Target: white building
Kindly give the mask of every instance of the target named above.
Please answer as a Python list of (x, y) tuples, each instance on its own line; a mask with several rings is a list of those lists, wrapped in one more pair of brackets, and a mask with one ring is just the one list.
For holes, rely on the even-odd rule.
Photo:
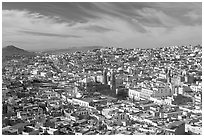
[(96, 75), (97, 82), (103, 83), (103, 75), (98, 75), (97, 77)]
[(140, 94), (140, 98), (146, 99), (150, 99), (150, 97), (154, 95), (154, 91), (149, 89), (143, 88), (142, 89)]
[(171, 88), (169, 86), (166, 86), (162, 87), (158, 87), (153, 89), (153, 91), (154, 91), (152, 96), (155, 97), (163, 97), (172, 96), (173, 94)]
[(140, 93), (140, 98), (149, 99), (150, 97), (157, 98), (172, 96), (173, 94), (173, 93), (170, 87), (168, 86), (160, 86), (150, 89), (142, 88), (141, 92)]
[(198, 91), (202, 91), (202, 87), (199, 85), (191, 85), (190, 87), (193, 91), (198, 92)]
[(140, 100), (140, 91), (137, 89), (129, 89), (128, 94), (129, 98), (137, 100)]
[(162, 105), (172, 105), (173, 98), (169, 97), (165, 98), (166, 99), (162, 99), (151, 97), (150, 96), (150, 100), (153, 101), (154, 101), (155, 104)]
[(89, 107), (89, 102), (77, 99), (72, 99), (72, 103), (75, 104), (77, 104), (81, 106), (88, 107)]

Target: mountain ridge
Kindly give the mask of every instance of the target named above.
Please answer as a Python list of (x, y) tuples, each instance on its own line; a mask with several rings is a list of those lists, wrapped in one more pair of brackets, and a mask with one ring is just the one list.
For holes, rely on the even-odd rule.
[(102, 46), (86, 46), (82, 47), (72, 47), (60, 49), (54, 49), (43, 51), (43, 53), (52, 53), (56, 54), (65, 53), (69, 53), (79, 51), (86, 51), (96, 49), (100, 49), (105, 47)]
[(18, 56), (33, 56), (36, 54), (34, 52), (30, 52), (25, 50), (12, 45), (8, 45), (8, 46), (2, 48), (2, 59), (3, 61), (8, 60), (9, 60)]

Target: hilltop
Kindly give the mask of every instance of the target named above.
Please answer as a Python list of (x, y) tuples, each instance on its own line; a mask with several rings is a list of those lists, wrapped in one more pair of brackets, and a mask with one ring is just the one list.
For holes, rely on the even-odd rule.
[(83, 47), (70, 47), (66, 49), (55, 49), (44, 51), (44, 53), (57, 54), (68, 53), (72, 53), (78, 51), (87, 52), (85, 51), (96, 49), (100, 49), (104, 47), (101, 46), (87, 46)]
[(10, 46), (7, 46), (3, 48), (2, 49), (2, 59), (3, 61), (18, 57), (23, 56), (33, 56), (36, 54), (32, 52), (30, 52), (25, 50), (12, 45), (8, 45)]

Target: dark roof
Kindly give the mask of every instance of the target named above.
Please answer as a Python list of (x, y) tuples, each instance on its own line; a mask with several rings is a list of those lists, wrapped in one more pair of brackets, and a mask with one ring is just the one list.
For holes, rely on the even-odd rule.
[(10, 128), (17, 129), (21, 128), (28, 125), (29, 125), (29, 123), (19, 123), (15, 125)]
[(183, 121), (176, 121), (171, 123), (167, 126), (169, 129), (175, 129), (175, 128), (180, 126), (181, 125), (186, 123)]
[(30, 131), (29, 135), (39, 135), (39, 130), (35, 130), (31, 132)]
[(78, 120), (77, 123), (83, 123), (87, 121), (86, 119), (80, 119), (82, 120)]

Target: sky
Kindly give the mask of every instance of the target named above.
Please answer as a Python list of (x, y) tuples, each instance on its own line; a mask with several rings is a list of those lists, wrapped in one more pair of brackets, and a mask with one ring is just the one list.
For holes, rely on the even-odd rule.
[(148, 2), (143, 3), (139, 2), (120, 2), (106, 3), (98, 2), (92, 3), (84, 2), (86, 3), (72, 2), (2, 2), (2, 45), (4, 46), (13, 45), (24, 49), (31, 50), (58, 49), (62, 49), (70, 47), (93, 46), (106, 46), (128, 48), (148, 48), (168, 46), (191, 45), (201, 44), (202, 40), (202, 2), (182, 2), (178, 3), (170, 2), (161, 3), (157, 2), (152, 3)]

